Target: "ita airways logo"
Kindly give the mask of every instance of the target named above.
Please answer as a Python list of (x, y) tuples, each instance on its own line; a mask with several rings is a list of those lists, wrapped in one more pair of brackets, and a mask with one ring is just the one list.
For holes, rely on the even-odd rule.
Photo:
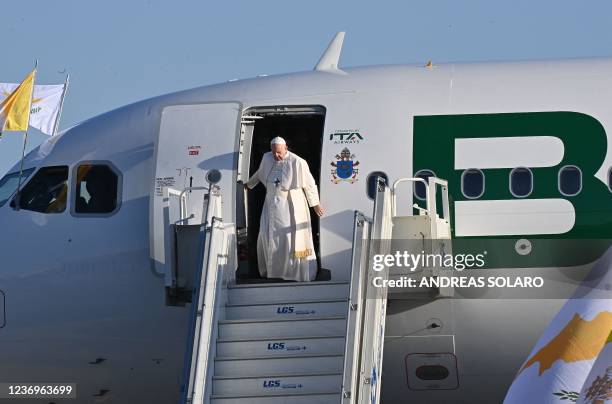
[(355, 155), (351, 153), (349, 149), (345, 147), (340, 153), (335, 155), (336, 160), (331, 162), (332, 169), (331, 172), (332, 177), (331, 181), (335, 184), (342, 182), (355, 183), (357, 180), (358, 169), (359, 161), (355, 161)]
[(329, 140), (333, 142), (333, 144), (358, 144), (365, 139), (359, 130), (354, 129), (352, 130), (338, 130), (333, 133), (329, 134)]
[(505, 237), (526, 236), (530, 238), (601, 239), (612, 239), (612, 192), (608, 189), (605, 176), (609, 167), (603, 167), (609, 145), (605, 129), (598, 120), (591, 116), (576, 112), (531, 112), (515, 113), (421, 116), (414, 117), (413, 136), (413, 173), (431, 171), (438, 177), (449, 180), (454, 237)]

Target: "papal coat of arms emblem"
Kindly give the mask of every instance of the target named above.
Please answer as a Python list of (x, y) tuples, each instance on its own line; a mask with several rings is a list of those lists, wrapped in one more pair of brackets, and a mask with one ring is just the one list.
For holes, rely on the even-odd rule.
[(331, 162), (332, 169), (331, 171), (332, 177), (331, 181), (336, 184), (341, 182), (345, 182), (353, 183), (357, 181), (358, 168), (354, 168), (359, 165), (359, 162), (354, 160), (355, 156), (348, 148), (344, 148), (340, 153), (335, 156), (336, 160)]

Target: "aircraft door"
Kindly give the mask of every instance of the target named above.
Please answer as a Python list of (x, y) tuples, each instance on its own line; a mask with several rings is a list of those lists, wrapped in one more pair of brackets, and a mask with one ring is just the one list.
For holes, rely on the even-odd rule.
[[(240, 103), (213, 103), (205, 104), (168, 106), (162, 110), (158, 141), (156, 145), (155, 181), (151, 199), (150, 220), (150, 252), (156, 272), (167, 275), (170, 263), (169, 244), (173, 241), (169, 236), (169, 226), (179, 221), (179, 199), (174, 194), (172, 203), (163, 200), (163, 187), (171, 187), (179, 193), (188, 188), (207, 186), (205, 175), (211, 169), (219, 169), (223, 177), (218, 184), (221, 188), (223, 202), (223, 220), (233, 222), (233, 213), (230, 208), (234, 184), (234, 172), (236, 165), (236, 153), (241, 107)], [(201, 224), (205, 190), (187, 190), (185, 194), (186, 219), (182, 224)]]
[[(250, 107), (242, 117), (242, 128), (238, 166), (237, 181), (245, 182), (258, 168), (264, 154), (270, 151), (270, 140), (279, 135), (286, 140), (291, 151), (306, 160), (318, 186), (320, 186), (321, 149), (326, 109), (322, 105), (302, 106), (284, 106)], [(257, 248), (260, 220), (266, 194), (265, 186), (260, 185), (247, 192), (240, 188), (236, 188), (236, 227), (239, 263), (237, 278), (238, 282), (257, 282), (261, 277), (258, 269)], [(312, 235), (316, 254), (319, 258), (319, 218), (311, 211)], [(329, 271), (319, 268), (318, 280), (329, 279)]]

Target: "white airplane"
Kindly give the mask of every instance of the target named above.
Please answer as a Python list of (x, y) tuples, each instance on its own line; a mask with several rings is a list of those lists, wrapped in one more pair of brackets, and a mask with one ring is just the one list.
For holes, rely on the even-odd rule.
[[(20, 193), (15, 193), (19, 177), (19, 163), (0, 182), (0, 382), (24, 385), (35, 383), (75, 383), (77, 399), (47, 398), (47, 403), (174, 403), (185, 399), (186, 358), (190, 357), (189, 329), (193, 314), (189, 291), (177, 287), (164, 213), (170, 190), (187, 191), (188, 224), (202, 223), (206, 174), (218, 169), (223, 222), (235, 224), (239, 264), (229, 289), (272, 297), (289, 289), (293, 297), (228, 304), (235, 311), (220, 322), (213, 370), (207, 375), (205, 402), (346, 402), (358, 396), (343, 384), (348, 289), (351, 278), (355, 210), (371, 215), (378, 177), (390, 184), (402, 177), (447, 179), (453, 245), (462, 240), (507, 240), (506, 260), (490, 262), (490, 270), (497, 275), (558, 273), (571, 279), (570, 271), (595, 261), (606, 248), (563, 262), (522, 261), (522, 249), (537, 251), (538, 241), (554, 247), (573, 239), (609, 240), (612, 236), (612, 59), (360, 67), (340, 70), (338, 63), (343, 35), (336, 36), (313, 71), (240, 80), (155, 97), (94, 117), (47, 140), (24, 158)], [(511, 299), (490, 290), (467, 298), (450, 298), (435, 294), (389, 294), (384, 337), (383, 369), (364, 382), (377, 385), (372, 400), (387, 403), (499, 403), (536, 340), (564, 301), (556, 295)], [(307, 160), (317, 182), (326, 215), (312, 223), (321, 268), (316, 288), (338, 287), (325, 306), (299, 300), (305, 285), (259, 283), (253, 255), (263, 191), (250, 191), (245, 201), (242, 185), (257, 166), (273, 135), (286, 137), (292, 150)], [(419, 215), (412, 203), (422, 206), (426, 187), (397, 190), (398, 213)], [(260, 334), (276, 315), (286, 319), (305, 306), (302, 319), (293, 319), (290, 334)], [(262, 362), (276, 355), (282, 363), (261, 374)], [(323, 368), (293, 371), (311, 358)], [(247, 324), (246, 335), (229, 335), (228, 328)], [(331, 321), (313, 336), (315, 320)]]

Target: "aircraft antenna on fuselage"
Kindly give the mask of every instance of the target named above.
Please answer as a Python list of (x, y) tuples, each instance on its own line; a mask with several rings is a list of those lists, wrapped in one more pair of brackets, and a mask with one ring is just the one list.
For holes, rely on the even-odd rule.
[(314, 69), (316, 71), (325, 71), (329, 72), (331, 71), (342, 72), (338, 68), (338, 64), (342, 48), (345, 32), (338, 32), (332, 40), (318, 62)]

